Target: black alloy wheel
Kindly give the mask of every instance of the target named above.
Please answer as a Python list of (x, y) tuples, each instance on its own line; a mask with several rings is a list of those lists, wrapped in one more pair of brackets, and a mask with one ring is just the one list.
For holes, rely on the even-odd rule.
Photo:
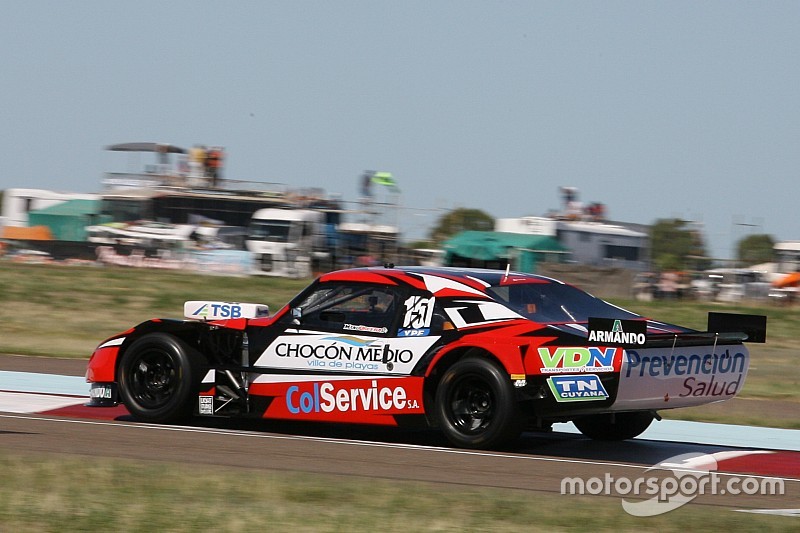
[(171, 335), (163, 333), (153, 333), (144, 336), (136, 341), (123, 355), (119, 370), (119, 382), (120, 394), (125, 405), (134, 417), (143, 421), (166, 423), (179, 421), (190, 415), (193, 406), (190, 402), (194, 380), (194, 368), (197, 363), (193, 359), (191, 351), (182, 341)]
[(521, 431), (522, 423), (509, 375), (496, 364), (486, 358), (470, 357), (457, 362), (445, 372), (437, 390), (435, 407), (440, 426), (446, 437), (457, 446), (471, 448), (488, 448), (502, 445), (517, 437)]

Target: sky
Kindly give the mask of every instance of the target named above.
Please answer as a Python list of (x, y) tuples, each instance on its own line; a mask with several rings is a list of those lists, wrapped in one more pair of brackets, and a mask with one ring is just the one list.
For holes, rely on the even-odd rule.
[(800, 180), (800, 1), (475, 1), (469, 0), (201, 1), (0, 1), (3, 13), (0, 35), (0, 155), (0, 190), (19, 187), (98, 193), (103, 173), (118, 165), (120, 154), (103, 150), (110, 144), (136, 141), (225, 147), (225, 178), (281, 183), (293, 188), (319, 187), (350, 202), (358, 199), (360, 178), (365, 170), (391, 171), (399, 187), (397, 222), (407, 239), (423, 236), (448, 209), (476, 208), (498, 218), (542, 215), (561, 206), (559, 186), (577, 186), (582, 202), (602, 202), (610, 219), (648, 225), (659, 219), (682, 218), (702, 231), (710, 254), (718, 258), (732, 258), (737, 240), (752, 234), (769, 234), (776, 240), (800, 240)]

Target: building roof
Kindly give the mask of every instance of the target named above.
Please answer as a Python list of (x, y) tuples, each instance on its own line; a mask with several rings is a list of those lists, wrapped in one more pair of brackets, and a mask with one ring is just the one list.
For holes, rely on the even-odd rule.
[(586, 221), (559, 221), (559, 229), (607, 235), (625, 236), (632, 237), (646, 238), (648, 234), (644, 232), (634, 230), (628, 227), (600, 222)]
[(75, 216), (99, 212), (100, 206), (100, 200), (77, 199), (65, 201), (51, 206), (36, 210), (31, 211), (30, 214), (47, 215)]
[(447, 253), (478, 260), (489, 260), (508, 257), (509, 249), (521, 249), (538, 252), (545, 252), (566, 253), (567, 249), (560, 244), (555, 238), (548, 236), (498, 232), (465, 231), (458, 234), (444, 243), (444, 248)]

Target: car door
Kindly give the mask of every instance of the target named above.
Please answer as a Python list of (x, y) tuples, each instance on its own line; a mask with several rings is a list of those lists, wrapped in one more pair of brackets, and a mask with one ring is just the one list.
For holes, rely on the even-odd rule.
[(409, 375), (417, 363), (440, 338), (432, 328), (435, 298), (424, 291), (411, 292), (403, 287), (348, 282), (320, 284), (297, 303), (278, 326), (282, 331), (266, 347), (255, 363), (256, 367), (290, 370), (294, 372), (314, 374), (321, 373), (385, 375)]

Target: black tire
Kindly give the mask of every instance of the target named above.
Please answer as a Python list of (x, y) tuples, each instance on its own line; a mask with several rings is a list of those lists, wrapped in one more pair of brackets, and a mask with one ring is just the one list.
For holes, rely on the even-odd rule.
[(125, 352), (121, 360), (119, 370), (119, 389), (122, 401), (131, 414), (137, 419), (149, 422), (166, 423), (178, 422), (190, 416), (192, 412), (193, 405), (191, 401), (197, 366), (199, 362), (193, 351), (177, 338), (165, 333), (152, 333), (144, 336), (134, 342)]
[(615, 441), (630, 439), (638, 436), (648, 428), (654, 419), (653, 413), (644, 411), (638, 412), (626, 412), (585, 416), (573, 421), (578, 430), (584, 435), (594, 440)]
[(454, 363), (443, 375), (436, 392), (435, 411), (441, 429), (449, 441), (458, 447), (482, 449), (497, 447), (517, 438), (521, 432), (523, 424), (509, 375), (495, 363), (485, 358), (469, 357)]

